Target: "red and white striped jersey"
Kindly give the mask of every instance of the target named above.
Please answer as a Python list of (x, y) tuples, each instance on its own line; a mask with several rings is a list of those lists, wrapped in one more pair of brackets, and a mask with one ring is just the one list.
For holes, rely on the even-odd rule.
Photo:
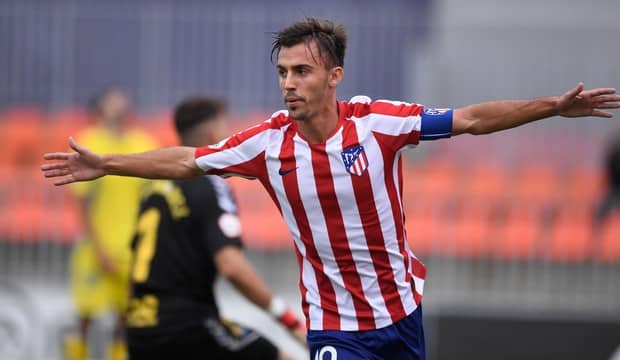
[(207, 173), (225, 176), (235, 175), (259, 179), (278, 207), (294, 240), (300, 272), (299, 284), (308, 328), (312, 330), (364, 330), (381, 328), (392, 324), (414, 311), (421, 302), (426, 269), (410, 250), (406, 239), (402, 201), (401, 150), (418, 144), (421, 138), (449, 137), (452, 124), (452, 111), (445, 109), (426, 109), (420, 105), (382, 100), (373, 102), (366, 96), (356, 96), (348, 102), (338, 102), (339, 122), (326, 141), (319, 144), (308, 143), (298, 131), (297, 121), (290, 118), (287, 111), (275, 112), (269, 120), (213, 145), (196, 149), (196, 164)]

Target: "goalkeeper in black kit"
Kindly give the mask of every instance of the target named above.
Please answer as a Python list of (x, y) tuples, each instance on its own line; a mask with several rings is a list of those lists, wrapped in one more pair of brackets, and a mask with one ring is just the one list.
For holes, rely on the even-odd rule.
[[(216, 176), (208, 175), (189, 180), (160, 180), (151, 182), (145, 190), (138, 221), (137, 233), (132, 244), (133, 258), (131, 274), (131, 296), (127, 317), (129, 354), (131, 359), (283, 359), (289, 358), (266, 339), (252, 330), (220, 317), (214, 296), (214, 282), (218, 274), (222, 274), (249, 300), (275, 317), (300, 341), (305, 342), (305, 326), (280, 298), (273, 296), (267, 285), (242, 253), (241, 225), (237, 216), (237, 206), (230, 190), (224, 180)], [(217, 142), (227, 135), (225, 104), (219, 100), (205, 97), (188, 98), (176, 107), (174, 115), (175, 126), (183, 146), (198, 146)]]

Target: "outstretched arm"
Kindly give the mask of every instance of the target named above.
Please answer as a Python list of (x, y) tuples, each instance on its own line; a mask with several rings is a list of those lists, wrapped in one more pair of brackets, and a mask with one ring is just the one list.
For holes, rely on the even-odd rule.
[(468, 106), (454, 110), (452, 135), (467, 133), (476, 135), (485, 134), (516, 127), (531, 122), (552, 116), (575, 117), (589, 116), (610, 118), (613, 114), (604, 110), (620, 108), (620, 96), (616, 95), (616, 89), (610, 88), (601, 88), (583, 91), (583, 82), (559, 97), (549, 97), (530, 100), (513, 100), (488, 102)]
[(41, 165), (45, 177), (56, 178), (55, 185), (63, 185), (79, 181), (89, 181), (107, 175), (115, 175), (148, 178), (174, 179), (187, 178), (202, 174), (202, 170), (198, 168), (195, 162), (195, 148), (189, 147), (170, 147), (139, 153), (122, 155), (118, 154), (104, 155), (99, 155), (76, 143), (73, 138), (69, 138), (69, 145), (75, 152), (44, 153), (44, 160), (59, 160), (58, 162)]

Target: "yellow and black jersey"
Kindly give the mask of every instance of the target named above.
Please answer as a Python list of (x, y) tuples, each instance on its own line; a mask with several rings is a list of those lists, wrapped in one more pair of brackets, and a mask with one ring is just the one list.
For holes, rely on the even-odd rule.
[(224, 180), (215, 176), (206, 176), (196, 179), (177, 181), (154, 181), (145, 188), (137, 225), (137, 231), (132, 243), (131, 296), (127, 318), (129, 332), (165, 333), (177, 331), (196, 325), (196, 322), (204, 321), (204, 316), (219, 316), (212, 288), (217, 274), (213, 258), (217, 251), (226, 246), (241, 246), (241, 226), (237, 216), (237, 206), (230, 190)]

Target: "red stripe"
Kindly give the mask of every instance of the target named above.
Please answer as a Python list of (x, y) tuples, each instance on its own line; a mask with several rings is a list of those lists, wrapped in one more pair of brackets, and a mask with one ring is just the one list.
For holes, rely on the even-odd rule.
[(303, 283), (302, 276), (302, 271), (303, 267), (302, 256), (296, 244), (295, 249), (296, 258), (298, 263), (299, 275), (299, 283), (298, 281), (301, 296), (302, 308), (306, 321), (306, 329), (310, 329), (309, 305), (306, 299), (307, 289)]
[(352, 104), (349, 106), (350, 116), (359, 117), (363, 117), (368, 115), (371, 113), (382, 115), (386, 115), (398, 117), (407, 117), (420, 115), (424, 107), (417, 104), (408, 104), (404, 103), (400, 104), (394, 104), (387, 102), (378, 101), (368, 104)]
[[(313, 268), (316, 276), (316, 281), (323, 312), (323, 329), (329, 329), (340, 330), (340, 321), (334, 288), (331, 282), (324, 272), (324, 267), (314, 244), (314, 240), (310, 228), (306, 212), (303, 206), (297, 179), (297, 172), (293, 171), (282, 178), (284, 188), (286, 196), (290, 205), (299, 230), (301, 239), (306, 249), (306, 258)], [(289, 169), (297, 167), (294, 152), (294, 144), (293, 137), (295, 133), (290, 127), (284, 137), (279, 158), (281, 163), (281, 167)]]
[[(325, 220), (328, 236), (334, 256), (347, 291), (351, 294), (358, 324), (358, 330), (367, 330), (376, 328), (373, 311), (364, 294), (362, 285), (349, 245), (341, 211), (338, 202), (330, 166), (324, 144), (312, 145), (312, 163), (316, 185), (316, 189)], [(359, 168), (359, 164), (356, 164), (356, 172)]]
[[(378, 279), (378, 283), (384, 300), (393, 322), (395, 322), (405, 317), (406, 315), (395, 281), (392, 267), (390, 263), (388, 254), (385, 247), (385, 241), (382, 234), (380, 220), (378, 215), (368, 171), (364, 171), (363, 176), (351, 176), (356, 201), (368, 247)], [(346, 125), (343, 132), (343, 138), (345, 141), (343, 144), (343, 149), (353, 146), (359, 145), (358, 141), (358, 137), (354, 121), (349, 121)]]
[(235, 174), (249, 177), (253, 178), (256, 177), (262, 180), (264, 176), (262, 168), (265, 168), (265, 152), (263, 151), (257, 155), (257, 156), (250, 160), (224, 168), (218, 169), (213, 168), (209, 170), (205, 173), (213, 175), (218, 175)]
[(195, 153), (195, 158), (197, 158), (210, 154), (235, 147), (246, 141), (252, 137), (272, 127), (271, 123), (267, 122), (262, 123), (257, 125), (249, 128), (233, 135), (220, 147), (215, 147), (213, 148), (209, 146), (200, 147), (196, 148)]
[(413, 275), (419, 278), (424, 279), (426, 278), (426, 267), (423, 262), (416, 258), (413, 257), (411, 258), (413, 270)]
[[(424, 280), (426, 276), (426, 267), (422, 262), (412, 256), (411, 259), (413, 269), (412, 269), (414, 276), (420, 278)], [(414, 281), (411, 281), (414, 301), (416, 305), (420, 305), (422, 301), (423, 295), (418, 292)]]
[[(393, 219), (394, 219), (397, 239), (399, 250), (405, 261), (404, 265), (406, 270), (406, 281), (409, 282), (411, 277), (409, 271), (409, 255), (406, 248), (404, 233), (404, 217), (402, 209), (400, 205), (402, 198), (399, 199), (397, 188), (394, 182), (394, 152), (380, 146), (382, 156), (384, 165), (384, 181), (391, 206)], [(398, 138), (407, 138), (406, 134), (395, 137), (377, 133), (372, 133), (379, 144), (399, 142), (403, 140)], [(402, 195), (402, 162), (399, 156), (398, 163), (398, 182), (400, 193)]]

